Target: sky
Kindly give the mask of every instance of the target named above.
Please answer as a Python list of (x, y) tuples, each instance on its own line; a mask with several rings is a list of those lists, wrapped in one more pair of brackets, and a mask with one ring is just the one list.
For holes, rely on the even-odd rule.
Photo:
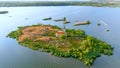
[[(1, 1), (91, 1), (89, 0), (0, 0)], [(120, 1), (120, 0), (114, 0), (116, 1)]]
[(0, 0), (1, 1), (90, 1), (88, 0)]

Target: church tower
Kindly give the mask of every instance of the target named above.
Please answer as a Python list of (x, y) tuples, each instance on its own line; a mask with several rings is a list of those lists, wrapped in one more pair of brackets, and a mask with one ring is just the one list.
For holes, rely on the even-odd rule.
[(64, 25), (63, 29), (64, 33), (66, 33), (66, 29)]

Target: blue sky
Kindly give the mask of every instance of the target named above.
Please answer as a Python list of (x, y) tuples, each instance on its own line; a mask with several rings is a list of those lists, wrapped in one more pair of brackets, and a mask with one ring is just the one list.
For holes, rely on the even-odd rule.
[[(91, 1), (89, 0), (0, 0), (1, 1)], [(120, 0), (114, 0), (116, 1), (120, 1)]]
[(1, 1), (90, 1), (88, 0), (0, 0)]

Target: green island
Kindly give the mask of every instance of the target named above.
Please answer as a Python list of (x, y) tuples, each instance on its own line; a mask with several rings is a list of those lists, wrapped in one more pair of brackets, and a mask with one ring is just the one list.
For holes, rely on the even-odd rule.
[(0, 11), (0, 14), (7, 14), (9, 12), (7, 11)]
[(74, 58), (80, 60), (80, 61), (84, 61), (85, 65), (87, 65), (89, 67), (93, 64), (95, 60), (103, 54), (106, 55), (111, 56), (113, 54), (113, 50), (114, 48), (109, 44), (108, 44), (105, 42), (91, 36), (87, 35), (86, 34), (83, 30), (79, 29), (78, 30), (72, 29), (66, 29), (65, 26), (62, 28), (61, 28), (57, 26), (50, 25), (36, 24), (37, 25), (28, 26), (24, 26), (18, 27), (18, 29), (9, 33), (7, 36), (8, 37), (15, 39), (19, 42), (18, 43), (24, 46), (34, 50), (41, 50), (41, 51), (50, 53), (55, 56), (68, 58), (71, 57), (69, 58)]
[(50, 17), (49, 18), (45, 18), (42, 20), (51, 20), (53, 18)]
[(63, 19), (55, 19), (54, 22), (64, 21), (63, 22), (63, 24), (67, 24), (71, 22), (66, 20), (68, 19), (65, 17), (61, 18)]
[(84, 22), (77, 22), (73, 25), (75, 26), (82, 25), (88, 25), (92, 23), (88, 20)]

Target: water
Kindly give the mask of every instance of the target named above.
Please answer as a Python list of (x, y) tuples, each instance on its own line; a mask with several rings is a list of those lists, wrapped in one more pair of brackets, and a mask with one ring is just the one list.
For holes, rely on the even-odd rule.
[[(44, 21), (41, 19), (48, 17), (52, 17), (53, 19), (57, 19), (65, 17), (67, 17), (68, 20), (72, 22), (68, 24), (67, 23), (66, 27), (72, 29), (83, 29), (89, 35), (91, 35), (105, 41), (115, 47), (113, 56), (106, 56), (102, 55), (101, 57), (96, 59), (96, 60), (91, 68), (119, 68), (120, 66), (120, 59), (119, 61), (120, 53), (120, 45), (119, 47), (120, 41), (120, 30), (119, 32), (120, 26), (119, 28), (120, 22), (120, 8), (115, 8), (99, 7), (73, 6), (60, 6), (52, 7), (54, 6), (49, 7), (45, 6), (43, 7), (1, 7), (0, 9), (4, 10), (8, 10), (10, 12), (7, 14), (1, 14), (0, 17), (0, 68), (87, 68), (84, 64), (84, 63), (75, 59), (69, 58), (61, 58), (53, 56), (51, 54), (43, 52), (37, 51), (32, 50), (26, 47), (19, 45), (16, 40), (8, 38), (6, 38), (6, 35), (10, 32), (17, 29), (18, 26), (22, 26), (35, 24), (40, 23), (46, 24), (57, 25), (61, 27), (63, 27), (63, 24), (60, 22), (56, 23), (51, 20), (52, 21)], [(85, 21), (89, 19), (92, 23), (92, 24), (85, 26), (78, 26), (74, 27), (73, 24), (77, 21)], [(101, 24), (101, 26), (96, 26), (98, 25), (96, 24), (101, 22), (102, 19), (107, 25), (108, 26), (104, 26), (104, 24)], [(108, 29), (111, 31), (107, 32), (106, 33), (106, 29)], [(27, 21), (26, 19), (27, 17)]]

